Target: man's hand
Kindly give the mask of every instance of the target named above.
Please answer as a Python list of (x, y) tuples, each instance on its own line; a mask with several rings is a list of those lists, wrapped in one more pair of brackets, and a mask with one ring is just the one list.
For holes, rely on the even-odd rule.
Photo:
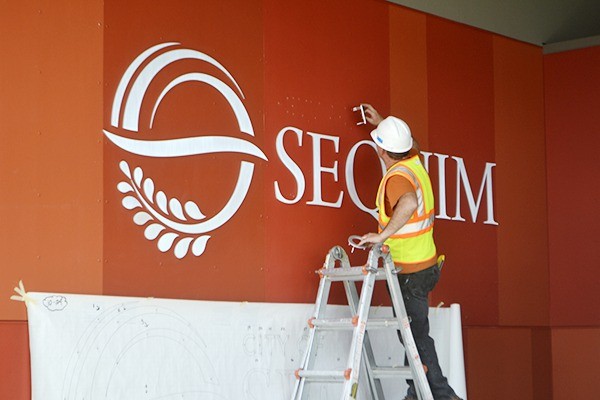
[(371, 233), (367, 233), (361, 237), (361, 241), (358, 244), (358, 246), (362, 246), (364, 245), (380, 243), (384, 241), (384, 240), (381, 234)]
[(403, 227), (417, 208), (417, 197), (415, 192), (408, 192), (402, 195), (396, 204), (391, 218), (384, 230), (380, 233), (368, 233), (362, 236), (358, 245), (382, 243)]
[(383, 119), (379, 113), (374, 109), (374, 107), (369, 104), (365, 103), (360, 104), (362, 105), (365, 110), (365, 115), (368, 122), (376, 127)]

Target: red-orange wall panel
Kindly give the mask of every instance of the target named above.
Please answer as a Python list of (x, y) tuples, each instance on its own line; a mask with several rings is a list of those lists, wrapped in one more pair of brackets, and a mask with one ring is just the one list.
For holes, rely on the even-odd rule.
[(30, 365), (29, 348), (27, 326), (27, 322), (6, 322), (2, 321), (0, 325), (0, 366), (0, 398), (14, 400), (28, 400), (31, 398), (30, 385)]
[[(0, 169), (0, 220), (2, 227), (0, 234), (0, 252), (3, 258), (0, 273), (0, 293), (9, 294), (21, 278), (27, 290), (90, 293), (100, 293), (102, 286), (102, 139), (100, 131), (102, 126), (102, 52), (103, 6), (101, 1), (74, 2), (70, 1), (40, 1), (36, 2), (3, 2), (0, 14), (0, 51), (3, 61), (0, 65)], [(25, 309), (22, 303), (9, 301), (8, 295), (0, 297), (0, 319), (25, 319)]]
[[(477, 196), (487, 162), (495, 163), (494, 116), (494, 74), (492, 34), (435, 17), (427, 16), (427, 72), (429, 135), (429, 151), (463, 158), (473, 192)], [(465, 222), (436, 219), (435, 233), (438, 252), (446, 254), (448, 260), (434, 297), (448, 304), (456, 302), (462, 305), (464, 323), (468, 325), (496, 325), (498, 320), (497, 226), (483, 224), (486, 209), (485, 200), (481, 203), (476, 223), (472, 221), (464, 192), (461, 188), (461, 214)], [(450, 157), (446, 162), (446, 191), (448, 215), (454, 218), (456, 205), (456, 164)], [(433, 171), (432, 177), (438, 210), (440, 195), (436, 181), (437, 177)], [(497, 215), (498, 221), (502, 224), (502, 215)]]
[(463, 333), (468, 344), (466, 363), (467, 369), (467, 391), (469, 399), (480, 400), (502, 400), (508, 398), (533, 399), (532, 366), (532, 353), (531, 330), (522, 328), (494, 328), (468, 327)]
[(547, 327), (536, 327), (531, 329), (532, 361), (532, 375), (533, 395), (532, 400), (549, 400), (553, 399), (553, 378), (552, 355), (552, 336), (551, 328)]
[(544, 56), (547, 151), (549, 247), (551, 323), (555, 326), (600, 326), (600, 308), (597, 303), (597, 295), (600, 291), (600, 277), (597, 272), (595, 259), (600, 233), (600, 214), (597, 209), (600, 194), (598, 182), (597, 151), (600, 147), (600, 136), (598, 130), (600, 119), (598, 108), (600, 101), (600, 46)]
[[(270, 244), (266, 251), (266, 300), (280, 302), (314, 302), (318, 280), (313, 271), (321, 267), (328, 249), (337, 244), (346, 247), (348, 236), (376, 230), (376, 220), (356, 207), (349, 197), (345, 172), (349, 151), (355, 143), (369, 138), (370, 127), (355, 126), (357, 118), (350, 109), (362, 102), (369, 102), (384, 113), (389, 112), (389, 85), (388, 4), (381, 1), (352, 0), (340, 2), (267, 0), (264, 4), (265, 10), (265, 126), (267, 141), (267, 153), (272, 155), (266, 175), (264, 199), (268, 217), (265, 221), (266, 240)], [(358, 152), (354, 162), (354, 177), (359, 197), (366, 206), (373, 208), (381, 171), (375, 151), (364, 145)], [(284, 144), (286, 151), (304, 173), (307, 188), (295, 204), (285, 204), (275, 199), (273, 183), (277, 182), (284, 196), (293, 200), (299, 191), (296, 181), (277, 155), (275, 144), (278, 133), (287, 126), (301, 130), (302, 146), (295, 133), (286, 133)], [(321, 173), (323, 201), (335, 202), (343, 195), (340, 208), (311, 205), (314, 199), (314, 166), (314, 137), (307, 132), (327, 135), (328, 139), (321, 140), (322, 166), (337, 169), (337, 181), (332, 173)], [(352, 258), (363, 264), (367, 253), (360, 251)], [(334, 140), (339, 140), (339, 150), (335, 149)], [(342, 298), (337, 291), (333, 298)]]
[(552, 333), (553, 383), (553, 400), (592, 399), (597, 397), (597, 389), (594, 384), (597, 380), (598, 371), (600, 371), (600, 328), (553, 328)]
[[(250, 156), (232, 153), (216, 153), (164, 158), (155, 158), (132, 154), (105, 140), (104, 166), (105, 176), (104, 184), (105, 198), (104, 239), (105, 247), (104, 294), (187, 298), (198, 299), (263, 301), (264, 297), (264, 248), (263, 173), (266, 163)], [(205, 1), (153, 2), (150, 8), (148, 1), (105, 1), (105, 59), (104, 72), (106, 80), (104, 114), (104, 128), (119, 135), (139, 140), (176, 139), (210, 135), (227, 136), (246, 140), (264, 150), (263, 107), (263, 10), (260, 1)], [(189, 201), (195, 202), (208, 219), (213, 219), (229, 200), (236, 184), (241, 163), (246, 160), (254, 164), (252, 180), (242, 205), (228, 223), (208, 233), (209, 238), (203, 255), (196, 257), (190, 251), (180, 260), (175, 257), (173, 247), (162, 253), (157, 247), (158, 239), (146, 239), (144, 233), (151, 222), (139, 227), (131, 220), (140, 208), (130, 211), (122, 206), (123, 194), (116, 189), (119, 182), (128, 180), (119, 168), (120, 161), (126, 161), (132, 170), (139, 167), (154, 183), (154, 197), (162, 190), (168, 199), (177, 199), (183, 204)], [(138, 131), (112, 126), (112, 107), (118, 85), (127, 68), (139, 54), (151, 47), (166, 42), (180, 42), (159, 53), (164, 54), (173, 49), (188, 49), (212, 57), (230, 73), (244, 95), (237, 94), (237, 89), (229, 77), (216, 66), (201, 60), (187, 58), (166, 66), (151, 83), (142, 103)], [(249, 117), (255, 136), (243, 134), (228, 102), (211, 86), (197, 81), (179, 85), (167, 94), (157, 110), (153, 125), (150, 121), (154, 103), (169, 82), (185, 74), (207, 74), (233, 87)], [(149, 60), (142, 63), (141, 69), (150, 64)]]
[(402, 7), (392, 6), (390, 10), (390, 97), (391, 114), (403, 119), (410, 125), (412, 135), (417, 139), (422, 150), (429, 150), (428, 139), (428, 108), (427, 73), (427, 18), (425, 14)]
[(494, 36), (495, 147), (497, 164), (495, 178), (496, 209), (501, 222), (497, 228), (498, 240), (499, 313), (501, 325), (547, 325), (549, 321), (548, 264), (545, 148), (543, 87), (543, 61), (541, 48), (501, 37)]

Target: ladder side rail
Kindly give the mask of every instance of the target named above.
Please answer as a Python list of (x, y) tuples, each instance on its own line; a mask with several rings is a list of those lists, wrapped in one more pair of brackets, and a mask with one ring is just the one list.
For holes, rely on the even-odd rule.
[[(373, 400), (384, 400), (384, 394), (380, 379), (375, 378), (373, 370), (376, 365), (374, 355), (371, 344), (368, 331), (366, 331), (363, 343), (363, 350), (366, 356), (363, 363), (367, 373), (367, 381), (369, 385), (369, 391), (371, 394)], [(358, 310), (359, 298), (355, 282), (351, 281), (345, 281), (344, 284), (345, 290), (352, 315), (357, 315)]]
[(389, 252), (384, 258), (384, 267), (395, 313), (398, 320), (399, 327), (410, 368), (412, 372), (414, 382), (419, 400), (433, 400), (433, 398), (421, 360), (410, 328), (410, 324), (399, 284), (395, 266), (391, 258)]
[[(315, 328), (311, 327), (308, 332), (307, 345), (302, 360), (300, 368), (302, 370), (310, 370), (314, 363), (316, 356), (318, 346), (317, 342), (317, 333)], [(319, 300), (319, 299), (328, 297), (330, 289), (331, 283), (328, 279), (322, 278), (320, 281), (317, 300), (313, 314), (313, 318), (316, 318), (322, 314), (325, 308)], [(299, 400), (304, 398), (303, 395), (306, 379), (297, 377), (297, 379), (293, 393), (292, 399)]]
[(345, 382), (342, 400), (348, 400), (355, 399), (357, 391), (362, 355), (363, 343), (366, 332), (366, 327), (374, 286), (376, 279), (376, 271), (369, 271), (364, 279), (357, 311), (358, 317), (352, 340), (347, 367), (350, 371), (350, 378)]
[[(320, 280), (313, 313), (311, 318), (318, 319), (324, 315), (328, 300), (332, 281), (323, 275)], [(317, 333), (315, 327), (310, 327), (308, 335), (307, 346), (302, 360), (300, 369), (307, 371), (311, 369), (314, 364), (318, 348), (317, 337)], [(292, 397), (295, 400), (300, 400), (304, 398), (304, 390), (306, 379), (301, 377), (297, 377)], [(335, 268), (335, 263), (334, 248), (330, 250), (325, 259), (324, 268)]]

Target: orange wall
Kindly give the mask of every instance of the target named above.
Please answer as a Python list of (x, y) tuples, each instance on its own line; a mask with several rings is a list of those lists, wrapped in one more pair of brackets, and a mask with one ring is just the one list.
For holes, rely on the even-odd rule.
[[(3, 61), (0, 65), (0, 162), (0, 219), (3, 228), (0, 233), (0, 252), (3, 257), (0, 273), (0, 293), (9, 294), (21, 278), (24, 282), (26, 289), (69, 292), (100, 293), (102, 289), (102, 174), (102, 141), (98, 134), (102, 126), (102, 75), (103, 9), (101, 1), (80, 2), (30, 1), (24, 2), (3, 2), (0, 14), (0, 51)], [(2, 296), (0, 303), (0, 320), (23, 320), (26, 315), (22, 304), (7, 300), (9, 296)]]
[[(429, 151), (463, 157), (472, 183), (473, 191), (478, 192), (486, 162), (495, 162), (493, 46), (493, 35), (439, 18), (427, 17), (427, 51)], [(484, 225), (480, 214), (478, 223), (443, 220), (436, 221), (436, 243), (441, 252), (445, 252), (448, 260), (447, 273), (435, 295), (448, 304), (455, 302), (463, 304), (463, 315), (466, 325), (496, 325), (498, 320), (498, 285), (497, 242), (498, 226)], [(451, 161), (447, 161), (447, 196), (449, 215), (454, 215), (456, 186), (456, 168)], [(461, 188), (462, 215), (467, 218), (466, 198)], [(501, 227), (503, 215), (497, 215)], [(439, 210), (440, 193), (436, 192)], [(479, 301), (485, 296), (486, 302)]]
[(597, 111), (600, 100), (600, 75), (598, 71), (600, 64), (600, 47), (547, 55), (544, 60), (545, 77), (548, 174), (549, 240), (550, 256), (551, 320), (553, 325), (564, 326), (600, 326), (600, 308), (596, 303), (596, 296), (600, 289), (600, 282), (593, 262), (597, 248), (595, 238), (600, 237), (600, 218), (597, 209), (600, 190), (597, 185), (598, 169), (593, 163), (597, 156), (597, 150), (600, 146), (598, 131), (600, 115)]
[(550, 318), (552, 326), (553, 384), (555, 399), (592, 398), (598, 396), (590, 384), (600, 367), (600, 308), (597, 304), (597, 295), (600, 291), (600, 282), (594, 262), (597, 239), (600, 235), (600, 220), (597, 205), (600, 192), (596, 183), (598, 179), (598, 169), (595, 163), (600, 142), (598, 131), (600, 116), (597, 111), (600, 100), (600, 46), (544, 56), (545, 103), (548, 183), (548, 203)]
[(5, 399), (25, 400), (31, 398), (30, 385), (30, 374), (29, 353), (27, 323), (22, 321), (16, 322), (0, 321), (0, 353), (2, 356), (0, 359), (0, 375), (2, 383), (0, 386), (0, 398)]
[(498, 214), (503, 216), (497, 237), (498, 255), (498, 283), (499, 323), (506, 326), (547, 326), (549, 321), (547, 216), (545, 168), (546, 162), (544, 127), (544, 92), (542, 70), (542, 58), (538, 47), (525, 45), (502, 37), (494, 37), (494, 107), (496, 159), (498, 166), (496, 177)]
[[(448, 259), (443, 277), (432, 297), (432, 304), (458, 302), (462, 305), (469, 399), (502, 399), (518, 393), (520, 399), (566, 399), (573, 392), (586, 399), (586, 381), (597, 369), (598, 340), (600, 315), (592, 300), (600, 282), (594, 278), (590, 238), (597, 237), (597, 213), (585, 211), (594, 208), (592, 149), (599, 148), (596, 134), (600, 55), (598, 48), (543, 57), (542, 49), (378, 0), (233, 2), (181, 0), (177, 2), (113, 1), (80, 3), (43, 1), (1, 5), (0, 26), (1, 39), (0, 49), (10, 62), (0, 64), (0, 162), (3, 265), (0, 276), (0, 344), (5, 355), (0, 362), (0, 381), (22, 382), (0, 387), (0, 398), (29, 399), (26, 322), (24, 305), (7, 299), (20, 278), (28, 290), (242, 301), (313, 302), (317, 284), (314, 273), (330, 246), (345, 243), (345, 237), (375, 229), (374, 220), (351, 203), (345, 173), (346, 157), (353, 144), (368, 137), (368, 129), (357, 127), (350, 107), (367, 100), (384, 113), (407, 119), (424, 150), (463, 158), (476, 197), (486, 163), (493, 162), (495, 225), (483, 224), (487, 202), (483, 199), (476, 223), (471, 221), (464, 191), (460, 193), (463, 221), (436, 220), (436, 242)], [(228, 154), (161, 159), (131, 155), (104, 138), (102, 128), (133, 139), (169, 139), (208, 133), (248, 138), (237, 131), (235, 118), (222, 98), (201, 85), (181, 86), (164, 98), (152, 129), (148, 123), (153, 103), (143, 103), (138, 132), (111, 126), (112, 101), (125, 68), (145, 49), (170, 40), (213, 56), (233, 75), (244, 94), (243, 102), (256, 134), (249, 140), (265, 153), (268, 160)], [(131, 219), (136, 212), (125, 209), (116, 184), (125, 179), (118, 163), (123, 160), (139, 168), (170, 196), (198, 202), (207, 216), (216, 214), (231, 194), (241, 159), (255, 163), (253, 180), (242, 207), (230, 221), (211, 233), (205, 254), (176, 259), (172, 251), (160, 252)], [(380, 174), (374, 153), (364, 146), (356, 155), (354, 177), (361, 201), (371, 207)], [(297, 194), (296, 182), (277, 154), (276, 137), (286, 126), (301, 130), (303, 144), (288, 131), (283, 144), (306, 178), (306, 191), (296, 204), (284, 204), (274, 197), (274, 182), (289, 199)], [(322, 168), (337, 168), (337, 179), (330, 172), (321, 172), (323, 200), (333, 201), (343, 192), (340, 208), (312, 206), (315, 134), (330, 138), (321, 141)], [(189, 61), (167, 68), (147, 92), (155, 98), (168, 80), (187, 72), (206, 72), (224, 80), (227, 76), (199, 62)], [(446, 159), (447, 213), (454, 216), (457, 172), (451, 158)], [(572, 377), (563, 370), (577, 359), (581, 355), (591, 367)], [(439, 200), (437, 159), (429, 158), (436, 196)], [(564, 159), (579, 172), (567, 175)], [(573, 197), (581, 199), (577, 207), (567, 206)], [(353, 261), (362, 262), (363, 253), (354, 253)], [(591, 221), (582, 230), (579, 221)], [(332, 296), (342, 302), (340, 290)], [(579, 344), (569, 352), (572, 340)]]
[(560, 327), (552, 329), (552, 360), (553, 386), (554, 399), (590, 399), (596, 397), (597, 391), (590, 385), (600, 369), (600, 331), (599, 327), (591, 328), (564, 328)]

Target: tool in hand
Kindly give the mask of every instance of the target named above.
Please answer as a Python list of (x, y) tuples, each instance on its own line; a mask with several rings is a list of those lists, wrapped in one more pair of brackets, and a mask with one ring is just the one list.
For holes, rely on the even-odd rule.
[(362, 125), (367, 123), (366, 118), (364, 106), (361, 103), (361, 105), (353, 107), (351, 111), (356, 112), (360, 111), (361, 119), (356, 125)]
[(364, 250), (367, 248), (366, 244), (363, 245), (359, 245), (360, 241), (362, 240), (360, 235), (351, 235), (348, 239), (348, 243), (351, 247), (351, 253), (353, 253), (355, 249)]

